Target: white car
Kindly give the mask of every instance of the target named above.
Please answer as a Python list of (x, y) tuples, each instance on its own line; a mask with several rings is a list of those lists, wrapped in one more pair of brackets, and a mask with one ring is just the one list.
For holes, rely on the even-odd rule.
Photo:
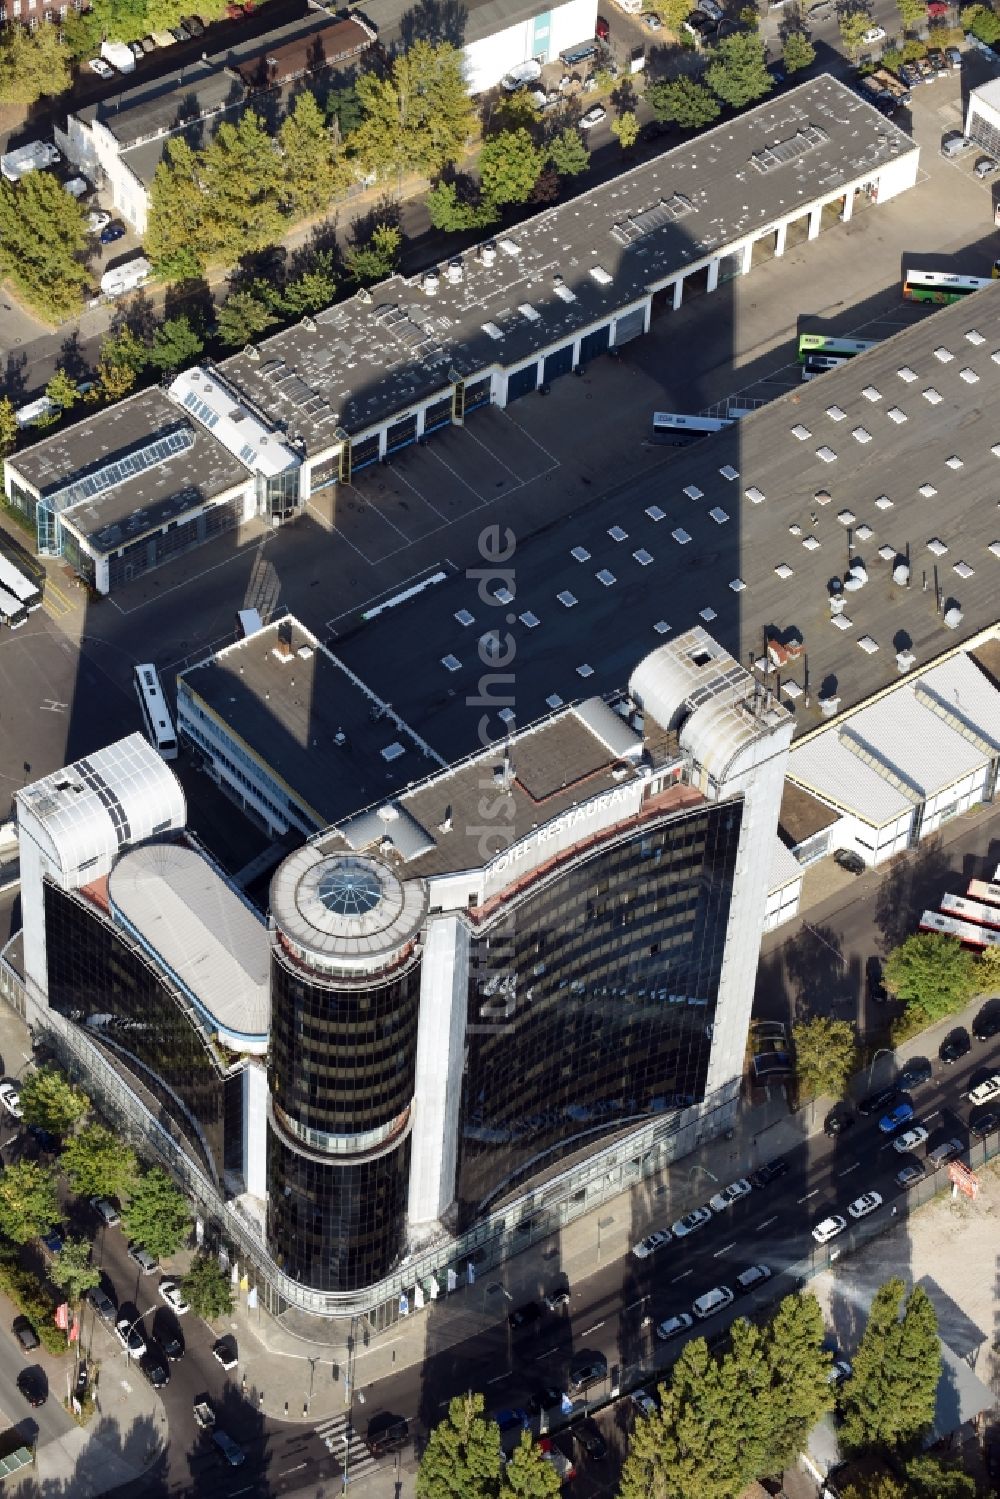
[(671, 1231), (675, 1237), (681, 1238), (695, 1231), (706, 1224), (712, 1221), (712, 1214), (710, 1208), (700, 1206), (671, 1225)]
[(16, 1120), (21, 1120), (23, 1116), (19, 1092), (16, 1086), (9, 1082), (5, 1082), (0, 1085), (0, 1103), (7, 1112)]
[(634, 1245), (631, 1252), (635, 1258), (642, 1259), (650, 1256), (657, 1250), (671, 1241), (671, 1233), (666, 1230), (659, 1230), (653, 1232), (641, 1241)]
[(884, 28), (876, 25), (867, 29), (862, 38), (863, 44), (871, 44), (885, 40), (887, 34)]
[(148, 1349), (141, 1331), (142, 1322), (138, 1319), (131, 1323), (128, 1318), (122, 1317), (115, 1323), (115, 1333), (123, 1348), (127, 1350), (130, 1357), (137, 1358), (142, 1358)]
[(812, 1231), (812, 1236), (817, 1243), (823, 1245), (827, 1243), (842, 1232), (846, 1227), (846, 1221), (841, 1215), (832, 1215), (818, 1224)]
[(893, 1148), (900, 1153), (905, 1153), (916, 1148), (928, 1139), (928, 1130), (920, 1125), (915, 1125), (893, 1141)]
[(584, 130), (589, 130), (603, 121), (607, 115), (607, 110), (602, 106), (594, 105), (582, 115), (579, 121), (579, 127)]
[(88, 60), (87, 66), (90, 70), (102, 79), (108, 79), (114, 77), (114, 69), (102, 58), (99, 57)]
[(159, 1294), (168, 1306), (178, 1315), (182, 1315), (190, 1310), (189, 1305), (183, 1298), (178, 1284), (171, 1280), (163, 1280), (158, 1287)]
[(669, 1340), (693, 1326), (693, 1316), (689, 1313), (680, 1313), (660, 1323), (655, 1330), (658, 1338), (664, 1341)]
[(111, 215), (104, 211), (96, 210), (90, 212), (87, 217), (87, 230), (92, 234), (98, 234), (111, 222)]
[(861, 1195), (849, 1205), (848, 1212), (854, 1219), (860, 1219), (868, 1215), (882, 1205), (883, 1200), (879, 1192), (871, 1191)]
[(709, 1205), (712, 1210), (718, 1213), (725, 1211), (730, 1205), (749, 1194), (752, 1190), (751, 1182), (744, 1178), (730, 1184), (710, 1199)]

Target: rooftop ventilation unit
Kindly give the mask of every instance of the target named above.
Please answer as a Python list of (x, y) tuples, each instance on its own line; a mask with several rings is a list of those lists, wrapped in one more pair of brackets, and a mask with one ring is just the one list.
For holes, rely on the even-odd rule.
[(590, 276), (603, 287), (611, 284), (613, 279), (610, 273), (600, 265), (595, 265), (590, 268)]
[(490, 267), (494, 265), (496, 257), (496, 246), (492, 241), (488, 241), (479, 247), (478, 257), (483, 266)]
[(461, 259), (457, 258), (450, 260), (445, 268), (445, 276), (449, 284), (459, 284), (464, 278), (464, 268)]
[(429, 297), (436, 296), (439, 289), (440, 279), (437, 272), (432, 271), (425, 274), (422, 280), (422, 287), (425, 294)]

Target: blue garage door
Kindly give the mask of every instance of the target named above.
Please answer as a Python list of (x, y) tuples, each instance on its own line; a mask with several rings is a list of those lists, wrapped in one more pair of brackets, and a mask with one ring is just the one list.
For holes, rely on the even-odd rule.
[(535, 390), (537, 386), (537, 365), (533, 364), (515, 372), (508, 377), (507, 396), (508, 404)]
[(556, 378), (571, 372), (572, 366), (573, 348), (571, 344), (545, 357), (544, 365), (544, 383), (549, 383)]
[(608, 325), (584, 335), (581, 341), (581, 364), (607, 352), (609, 346), (610, 331)]

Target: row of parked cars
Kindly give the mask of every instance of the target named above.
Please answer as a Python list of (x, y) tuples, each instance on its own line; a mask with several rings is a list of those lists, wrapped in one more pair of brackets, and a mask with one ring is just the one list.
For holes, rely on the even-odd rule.
[(175, 26), (126, 44), (121, 44), (131, 56), (132, 65), (116, 66), (107, 56), (95, 57), (87, 62), (88, 69), (102, 79), (111, 79), (119, 73), (129, 73), (134, 70), (135, 63), (160, 48), (201, 36), (206, 29), (205, 24), (199, 17), (193, 15), (184, 18)]

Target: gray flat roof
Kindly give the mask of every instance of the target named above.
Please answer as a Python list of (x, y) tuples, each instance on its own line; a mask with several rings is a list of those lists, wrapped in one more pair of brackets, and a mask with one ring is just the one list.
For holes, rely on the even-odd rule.
[[(650, 287), (789, 214), (797, 202), (804, 207), (917, 147), (907, 136), (835, 78), (824, 74), (501, 234), (492, 266), (484, 264), (478, 247), (461, 256), (462, 279), (453, 284), (442, 271), (435, 296), (425, 295), (422, 278), (388, 280), (360, 298), (356, 296), (262, 342), (250, 357), (241, 351), (221, 368), (315, 452), (333, 445), (338, 424), (355, 436), (447, 386), (451, 367), (467, 377), (495, 366), (510, 368), (543, 350), (566, 343), (589, 326), (605, 324), (617, 311), (646, 297)], [(785, 142), (784, 155), (760, 171), (751, 158)], [(297, 374), (298, 400), (281, 393), (281, 372)], [(303, 410), (302, 382), (325, 404), (311, 414)]]
[[(179, 679), (293, 794), (315, 812), (318, 826), (331, 823), (378, 799), (393, 795), (409, 782), (424, 778), (436, 765), (388, 708), (351, 677), (299, 622), (283, 618), (182, 673)], [(291, 646), (291, 656), (279, 658), (274, 652), (283, 634)], [(403, 751), (387, 760), (383, 752), (396, 743)]]
[(149, 948), (153, 950), (189, 994), (209, 1026), (232, 1049), (261, 1050), (266, 1043), (270, 1020), (269, 975), (270, 953), (266, 926), (202, 854), (185, 844), (148, 842), (123, 854), (108, 879), (109, 896), (116, 912)]
[[(468, 44), (501, 33), (508, 28), (559, 8), (548, 0), (477, 0), (473, 0), (466, 15), (462, 35), (463, 44)], [(584, 35), (576, 39), (581, 43), (593, 40), (593, 36)]]
[(184, 449), (60, 511), (61, 519), (81, 533), (98, 553), (111, 551), (247, 480), (248, 470), (202, 426), (189, 421), (180, 407), (160, 390), (153, 387), (85, 418), (16, 455), (7, 464), (36, 488), (45, 499), (76, 478), (83, 479), (128, 454), (135, 454), (170, 433), (184, 433)]
[[(846, 710), (900, 677), (897, 652), (910, 652), (920, 666), (996, 621), (1000, 559), (1000, 521), (994, 499), (1000, 482), (1000, 443), (995, 416), (1000, 390), (1000, 289), (998, 282), (914, 326), (670, 459), (632, 484), (519, 544), (514, 559), (517, 597), (484, 605), (475, 578), (455, 577), (337, 641), (336, 654), (442, 754), (452, 759), (477, 747), (484, 712), (494, 736), (503, 733), (497, 710), (508, 704), (524, 725), (552, 706), (620, 688), (645, 652), (700, 620), (739, 661), (762, 657), (764, 636), (803, 641), (804, 650), (768, 679), (794, 713), (798, 735), (822, 722), (818, 697), (835, 697)], [(479, 706), (486, 672), (479, 651), (480, 636), (493, 629), (510, 633), (513, 664), (488, 693), (494, 708)], [(860, 561), (869, 581), (847, 593), (839, 627), (830, 615), (830, 585)], [(896, 562), (909, 556), (910, 586), (892, 581)], [(944, 621), (952, 604), (961, 612), (953, 630)], [(464, 609), (474, 620), (465, 626), (455, 617)]]

